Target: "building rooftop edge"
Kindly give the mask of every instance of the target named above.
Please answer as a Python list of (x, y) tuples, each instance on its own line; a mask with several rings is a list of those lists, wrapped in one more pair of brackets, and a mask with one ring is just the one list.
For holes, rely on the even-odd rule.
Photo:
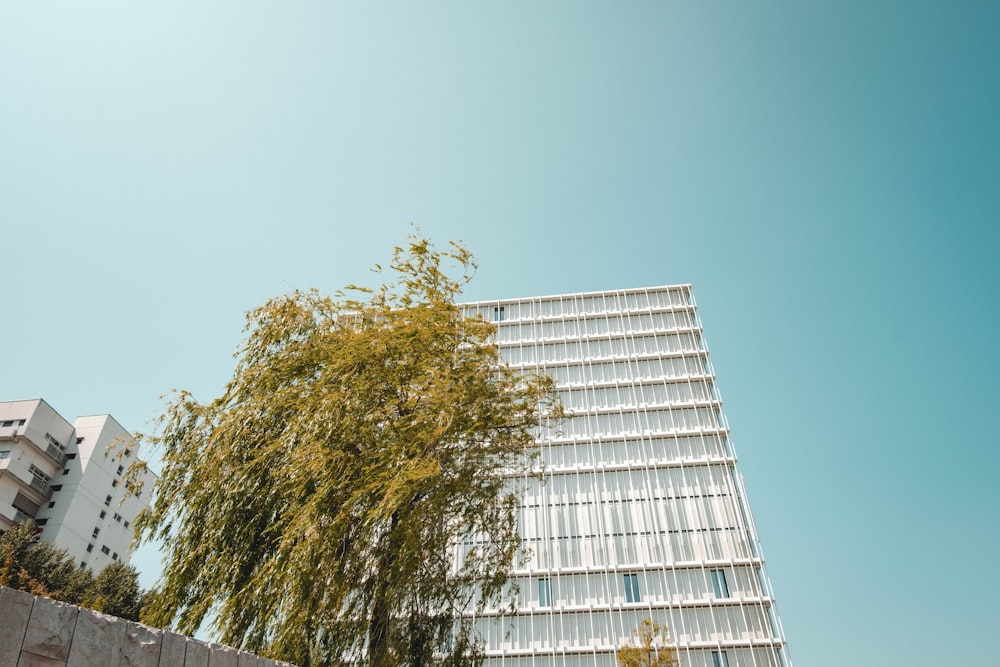
[(457, 305), (468, 307), (503, 303), (543, 300), (550, 300), (569, 297), (587, 297), (614, 294), (628, 294), (643, 293), (653, 291), (670, 291), (684, 289), (691, 289), (692, 283), (683, 283), (679, 284), (603, 290), (584, 292), (574, 292), (532, 296), (504, 298), (462, 302)]

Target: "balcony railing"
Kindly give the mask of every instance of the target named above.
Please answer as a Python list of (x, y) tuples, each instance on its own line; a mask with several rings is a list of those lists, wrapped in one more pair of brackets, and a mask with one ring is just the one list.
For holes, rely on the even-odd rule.
[(57, 463), (60, 467), (64, 467), (67, 460), (67, 454), (55, 445), (50, 444), (45, 448), (45, 453)]
[(60, 467), (65, 467), (67, 456), (65, 452), (58, 446), (50, 442), (46, 443), (44, 447), (36, 443), (24, 434), (18, 435), (18, 427), (8, 427), (4, 428), (0, 428), (0, 439), (9, 439), (27, 441), (44, 453)]
[(50, 499), (53, 493), (53, 491), (50, 485), (39, 478), (33, 476), (30, 482), (30, 487), (44, 496), (46, 500)]

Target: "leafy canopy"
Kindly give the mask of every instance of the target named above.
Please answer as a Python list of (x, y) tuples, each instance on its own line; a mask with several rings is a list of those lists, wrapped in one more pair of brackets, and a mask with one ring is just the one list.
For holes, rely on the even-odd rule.
[(134, 567), (121, 561), (111, 563), (95, 576), (89, 568), (79, 567), (68, 551), (40, 539), (37, 526), (32, 519), (12, 527), (0, 535), (0, 585), (67, 602), (131, 620), (139, 620), (141, 594), (138, 583), (138, 573)]
[(151, 507), (137, 520), (142, 535), (167, 544), (166, 568), (146, 619), (190, 634), (210, 619), (222, 642), (303, 665), (336, 662), (382, 665), (474, 664), (479, 649), (468, 617), (461, 614), (512, 601), (508, 570), (524, 554), (516, 528), (517, 496), (512, 479), (531, 469), (536, 430), (560, 415), (549, 378), (517, 374), (500, 363), (490, 322), (464, 316), (455, 300), (476, 266), (470, 253), (457, 243), (440, 252), (428, 240), (412, 236), (407, 247), (394, 249), (390, 280), (373, 290), (351, 286), (331, 299), (313, 290), (281, 296), (248, 313), (245, 339), (234, 375), (220, 397), (203, 405), (186, 392), (177, 393), (161, 418), (160, 433), (152, 439), (163, 449), (164, 466)]
[(666, 627), (647, 617), (634, 632), (636, 645), (627, 645), (618, 649), (617, 657), (620, 667), (677, 667), (678, 661), (676, 648), (671, 645)]

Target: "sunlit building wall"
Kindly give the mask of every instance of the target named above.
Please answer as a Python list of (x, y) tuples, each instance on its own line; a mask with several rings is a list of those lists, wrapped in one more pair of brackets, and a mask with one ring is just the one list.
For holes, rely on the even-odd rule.
[(140, 511), (147, 506), (155, 476), (147, 472), (140, 494), (129, 493), (124, 474), (139, 453), (133, 436), (109, 415), (78, 417), (72, 425), (42, 399), (17, 401), (0, 402), (0, 532), (31, 517), (39, 527), (42, 538), (69, 552), (80, 566), (99, 571), (112, 562), (130, 558), (134, 533), (133, 522)]
[(774, 599), (690, 287), (676, 286), (471, 303), (466, 309), (496, 323), (501, 357), (515, 369), (544, 372), (554, 378), (569, 418), (539, 439), (546, 483), (525, 478), (519, 528), (531, 556), (514, 574), (521, 590), (516, 616), (489, 613), (476, 620), (492, 667), (613, 667), (617, 649), (630, 641), (634, 630), (647, 618), (667, 626), (683, 667), (791, 667)]

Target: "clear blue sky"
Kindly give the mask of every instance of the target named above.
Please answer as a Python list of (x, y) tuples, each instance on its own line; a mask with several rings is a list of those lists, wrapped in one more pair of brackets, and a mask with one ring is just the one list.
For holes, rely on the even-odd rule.
[[(147, 430), (167, 391), (185, 387), (204, 400), (215, 397), (232, 370), (245, 310), (295, 288), (333, 289), (370, 278), (366, 270), (405, 238), (412, 220), (439, 243), (463, 238), (482, 265), (466, 296), (476, 299), (690, 282), (694, 285), (795, 662), (800, 667), (993, 664), (1000, 558), (997, 419), (1000, 180), (1000, 4), (993, 2), (560, 2), (341, 4), (330, 2), (10, 2), (0, 4), (0, 350), (0, 399), (44, 397), (65, 416), (110, 412), (131, 431)], [(150, 582), (157, 560), (146, 552), (139, 562)]]

